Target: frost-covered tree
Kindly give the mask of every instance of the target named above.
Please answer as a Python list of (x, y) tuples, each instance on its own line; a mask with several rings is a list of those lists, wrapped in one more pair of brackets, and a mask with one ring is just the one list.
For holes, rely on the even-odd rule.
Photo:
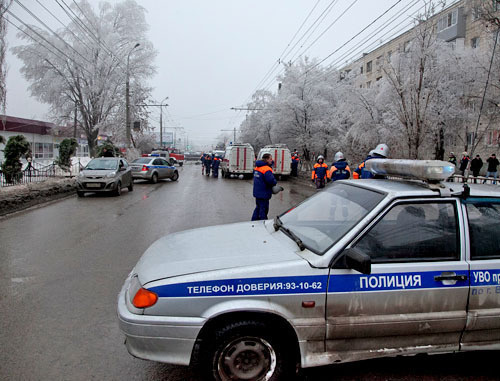
[[(86, 134), (90, 150), (93, 154), (100, 129), (112, 130), (118, 136), (114, 138), (117, 142), (125, 132), (125, 91), (127, 68), (130, 80), (131, 105), (141, 104), (149, 97), (151, 89), (147, 86), (145, 80), (152, 76), (155, 70), (152, 63), (156, 53), (146, 36), (148, 27), (145, 18), (145, 10), (133, 0), (126, 0), (112, 5), (106, 2), (101, 3), (96, 11), (87, 0), (81, 0), (73, 4), (73, 10), (84, 25), (80, 24), (76, 19), (65, 27), (57, 30), (55, 35), (34, 26), (28, 26), (18, 35), (28, 43), (17, 47), (12, 50), (23, 62), (22, 73), (30, 84), (31, 94), (41, 101), (50, 105), (52, 114), (56, 116), (72, 115), (76, 106), (78, 113), (78, 123)], [(139, 111), (131, 107), (132, 121), (134, 118), (133, 111)], [(134, 49), (139, 42), (139, 47)]]

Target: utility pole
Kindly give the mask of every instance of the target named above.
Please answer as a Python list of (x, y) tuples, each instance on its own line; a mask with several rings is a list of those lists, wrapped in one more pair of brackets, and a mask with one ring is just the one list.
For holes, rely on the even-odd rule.
[(126, 136), (127, 146), (130, 147), (131, 145), (131, 136), (130, 117), (129, 102), (130, 104), (129, 96), (130, 98), (129, 89), (129, 61), (130, 55), (134, 49), (141, 45), (138, 43), (134, 45), (134, 46), (129, 52), (127, 56), (126, 75)]
[(162, 114), (163, 106), (170, 106), (166, 103), (164, 103), (165, 101), (169, 99), (169, 97), (165, 97), (160, 103), (161, 104), (140, 104), (135, 106), (148, 107), (160, 107), (160, 147), (163, 148), (163, 133), (162, 118)]
[(231, 130), (228, 130), (223, 129), (219, 131), (225, 131), (229, 132), (231, 131), (235, 134), (234, 135), (233, 143), (236, 143), (236, 127)]

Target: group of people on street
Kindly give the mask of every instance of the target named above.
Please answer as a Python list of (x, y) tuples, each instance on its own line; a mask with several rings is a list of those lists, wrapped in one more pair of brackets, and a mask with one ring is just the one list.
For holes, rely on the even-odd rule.
[(318, 156), (317, 161), (312, 171), (311, 179), (315, 184), (317, 189), (324, 188), (327, 182), (345, 179), (352, 177), (354, 179), (365, 179), (375, 177), (371, 172), (366, 170), (365, 164), (368, 160), (387, 157), (389, 148), (386, 144), (380, 144), (373, 150), (372, 150), (362, 163), (352, 172), (342, 152), (338, 151), (335, 155), (334, 160), (329, 170), (328, 165), (324, 162), (324, 158), (322, 155)]
[[(466, 175), (466, 171), (469, 169), (472, 173), (474, 178), (474, 183), (477, 183), (477, 179), (484, 164), (484, 163), (479, 154), (476, 155), (474, 159), (471, 160), (470, 157), (466, 151), (462, 152), (462, 157), (458, 165), (459, 173), (463, 177), (462, 181), (465, 182)], [(496, 184), (497, 175), (498, 171), (498, 167), (500, 164), (499, 160), (496, 158), (496, 154), (492, 153), (486, 161), (488, 167), (486, 173), (486, 178), (493, 177), (493, 184)], [(449, 159), (448, 161), (456, 166), (457, 164), (457, 160), (455, 154), (452, 152), (450, 152)], [(482, 183), (486, 183), (486, 179), (484, 179)]]
[(210, 176), (211, 171), (214, 178), (218, 178), (219, 166), (220, 166), (221, 158), (215, 155), (207, 154), (203, 153), (200, 158), (202, 165), (202, 175)]

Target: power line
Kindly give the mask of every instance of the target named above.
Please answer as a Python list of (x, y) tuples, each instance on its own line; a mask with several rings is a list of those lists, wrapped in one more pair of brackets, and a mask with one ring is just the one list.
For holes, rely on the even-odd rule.
[[(42, 43), (31, 35), (18, 26), (11, 22), (6, 18), (12, 25), (25, 34), (31, 39), (35, 42), (43, 46), (58, 58), (62, 60), (61, 55), (65, 57), (67, 59), (72, 62), (76, 65), (77, 64), (74, 59), (70, 57), (51, 42), (32, 28), (22, 20), (9, 10), (7, 10), (7, 14), (8, 13), (29, 30), (43, 40), (49, 45), (62, 55), (56, 54), (51, 50), (47, 48), (47, 46)], [(80, 68), (85, 71), (90, 74), (92, 74), (88, 70), (83, 67)]]
[(39, 18), (18, 0), (13, 0), (22, 8), (37, 21), (49, 31), (61, 41), (68, 47), (72, 50), (88, 63), (92, 65), (92, 63), (72, 46), (67, 42), (58, 34), (55, 32), (48, 26)]
[(55, 19), (67, 30), (77, 39), (84, 45), (87, 49), (92, 50), (90, 46), (88, 46), (86, 42), (85, 42), (79, 37), (70, 29), (69, 29), (67, 25), (66, 25), (56, 16), (45, 6), (39, 1), (41, 0), (36, 0), (39, 5), (44, 9)]
[(261, 84), (265, 82), (270, 74), (274, 71), (276, 66), (279, 66), (282, 60), (282, 58), (284, 54), (295, 38), (307, 21), (316, 8), (320, 1), (321, 0), (317, 0), (316, 4), (313, 7), (304, 20), (291, 39), (287, 45), (281, 53), (276, 61), (271, 67), (265, 75), (263, 79), (258, 83), (252, 94), (258, 89)]

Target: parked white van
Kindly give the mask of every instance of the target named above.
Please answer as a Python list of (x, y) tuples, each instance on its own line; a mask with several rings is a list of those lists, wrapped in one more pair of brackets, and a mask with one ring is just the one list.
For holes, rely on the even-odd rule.
[(253, 176), (255, 156), (254, 150), (249, 143), (234, 143), (234, 144), (227, 146), (225, 152), (221, 165), (222, 178), (227, 178), (233, 175)]
[(275, 176), (289, 176), (291, 173), (291, 162), (292, 164), (291, 156), (291, 152), (288, 147), (284, 144), (276, 144), (272, 145), (268, 145), (262, 148), (259, 152), (257, 159), (261, 160), (263, 155), (267, 153), (271, 154), (274, 161), (273, 172)]

